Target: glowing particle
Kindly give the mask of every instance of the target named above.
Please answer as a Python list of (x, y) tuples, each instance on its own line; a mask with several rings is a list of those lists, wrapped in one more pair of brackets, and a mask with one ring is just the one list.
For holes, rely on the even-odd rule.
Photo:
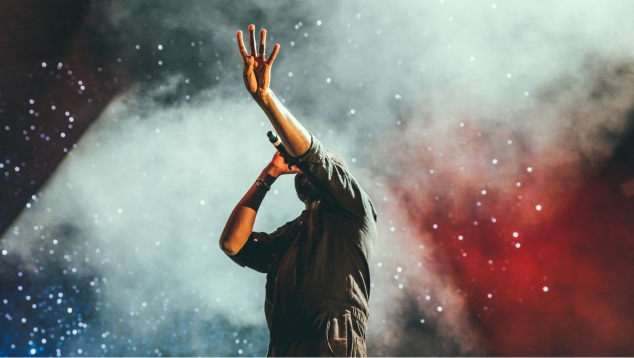
[(436, 224), (434, 224), (433, 227), (435, 229), (437, 229), (438, 225)]
[(122, 213), (122, 209), (118, 209), (118, 213), (121, 214)]
[(398, 279), (399, 277), (399, 275), (395, 275), (394, 278), (394, 279)]
[(494, 218), (491, 218), (492, 222), (495, 223), (496, 222), (496, 218), (492, 217)]
[(422, 324), (426, 322), (424, 321), (426, 320), (422, 319), (420, 321)]
[(515, 246), (516, 248), (520, 248), (521, 247), (520, 243), (516, 243)]
[(491, 265), (493, 264), (493, 261), (492, 260), (488, 260), (488, 264)]
[(205, 205), (205, 200), (201, 200), (200, 203), (201, 205)]
[(432, 168), (430, 171), (430, 174), (433, 174), (434, 172), (434, 171)]
[(533, 168), (532, 170), (532, 167), (528, 167), (527, 170), (527, 172), (532, 172)]
[(465, 257), (467, 256), (467, 253), (463, 253), (462, 256)]
[(33, 347), (30, 351), (30, 354), (34, 355), (36, 353), (36, 349), (34, 348)]
[(379, 267), (382, 267), (382, 262), (380, 262), (376, 265)]
[(492, 8), (494, 11), (497, 7), (497, 6), (494, 2), (494, 4), (492, 4)]
[(321, 20), (318, 20), (317, 23), (318, 26), (321, 26), (322, 22)]
[(525, 92), (524, 93), (525, 96), (529, 96), (529, 92), (527, 91)]
[(328, 83), (332, 82), (331, 81), (331, 78), (327, 78), (326, 81)]
[(353, 109), (351, 109), (350, 112), (351, 114), (355, 114), (355, 110)]
[(492, 298), (492, 294), (488, 293), (490, 294), (487, 294), (488, 299), (489, 298)]
[(548, 292), (549, 288), (546, 286), (544, 286), (543, 289), (544, 292)]
[(521, 182), (517, 182), (516, 185), (518, 187), (522, 186), (521, 185)]
[(138, 51), (140, 49), (140, 45), (136, 45), (135, 47)]
[(292, 71), (291, 73), (290, 71), (288, 74), (288, 77), (292, 77), (293, 75)]
[(401, 267), (397, 267), (397, 272), (401, 272), (402, 270), (402, 268)]
[(486, 195), (486, 190), (483, 190), (481, 191), (482, 195)]
[(393, 232), (395, 231), (395, 228), (394, 227), (390, 227), (390, 231)]
[(156, 246), (160, 246), (160, 241), (156, 241)]
[(458, 238), (459, 240), (463, 240), (463, 236), (460, 235)]
[(295, 42), (293, 41), (291, 41), (290, 46), (294, 46), (295, 44)]
[(473, 61), (471, 62), (475, 61), (475, 57), (473, 56), (471, 56), (470, 59), (470, 61)]
[(243, 352), (242, 348), (241, 350), (240, 348), (238, 351), (238, 354), (242, 354)]
[(513, 237), (517, 238), (519, 236), (518, 232), (513, 232), (512, 236), (513, 234)]
[(419, 245), (419, 249), (424, 249), (424, 245), (420, 244), (422, 245)]
[(507, 73), (507, 76), (505, 77), (510, 78), (512, 77), (512, 74), (511, 73)]
[(429, 301), (431, 298), (428, 294), (425, 298), (425, 299)]
[(464, 127), (464, 123), (461, 122), (460, 125), (460, 127)]
[(158, 65), (162, 65), (163, 63), (160, 59), (158, 62)]
[(512, 144), (512, 140), (508, 140), (507, 143), (507, 144), (511, 145)]
[(361, 16), (361, 14), (358, 14), (356, 16), (358, 20)]
[(443, 308), (440, 306), (438, 306), (437, 309), (438, 312), (442, 312)]
[(145, 307), (147, 306), (147, 303), (146, 302), (142, 302), (142, 306)]
[(541, 205), (536, 205), (536, 210), (539, 211), (543, 208), (542, 207)]
[(45, 67), (47, 66), (46, 62), (42, 62), (42, 67), (46, 68)]
[(67, 308), (68, 313), (72, 313), (73, 309), (69, 307), (68, 310)]
[(164, 49), (163, 48), (163, 47), (160, 43), (158, 46), (159, 51), (160, 50)]
[(498, 160), (497, 159), (493, 159), (492, 162), (493, 164), (497, 164)]
[(7, 250), (3, 250), (2, 253), (3, 255), (7, 255), (8, 254)]
[(403, 288), (403, 284), (399, 284), (398, 286), (400, 290), (401, 289)]

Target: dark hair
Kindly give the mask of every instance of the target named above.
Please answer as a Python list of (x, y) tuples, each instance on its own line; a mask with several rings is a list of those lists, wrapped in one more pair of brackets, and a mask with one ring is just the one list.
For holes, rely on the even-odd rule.
[(343, 167), (344, 169), (349, 170), (349, 168), (347, 164), (344, 160), (343, 158), (333, 151), (327, 148), (324, 148), (324, 150), (325, 154), (329, 156), (333, 161)]

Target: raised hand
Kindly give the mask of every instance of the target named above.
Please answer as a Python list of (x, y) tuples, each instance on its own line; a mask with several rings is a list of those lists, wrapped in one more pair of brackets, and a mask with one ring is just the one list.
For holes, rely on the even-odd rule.
[(265, 55), (266, 30), (262, 29), (260, 33), (259, 51), (256, 51), (255, 27), (252, 23), (248, 28), (249, 36), (249, 44), (251, 55), (248, 54), (244, 45), (242, 31), (237, 31), (237, 44), (242, 58), (243, 66), (243, 80), (248, 91), (254, 96), (261, 97), (267, 93), (270, 82), (270, 78), (271, 66), (275, 59), (280, 47), (278, 43), (275, 45), (271, 54), (266, 60)]

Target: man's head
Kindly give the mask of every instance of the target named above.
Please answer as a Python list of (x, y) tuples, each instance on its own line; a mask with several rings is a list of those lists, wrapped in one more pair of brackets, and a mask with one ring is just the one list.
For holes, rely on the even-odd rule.
[[(295, 188), (299, 199), (303, 202), (307, 204), (315, 201), (320, 200), (321, 196), (319, 192), (315, 188), (305, 175), (302, 173), (298, 173), (295, 177)], [(348, 167), (345, 161), (339, 155), (332, 151), (328, 149), (324, 149), (325, 154), (333, 161), (348, 171)]]

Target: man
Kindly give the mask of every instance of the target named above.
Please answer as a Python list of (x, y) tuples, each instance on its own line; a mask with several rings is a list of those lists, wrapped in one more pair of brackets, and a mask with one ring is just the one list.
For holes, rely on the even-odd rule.
[[(264, 59), (266, 30), (261, 30), (259, 49), (256, 53), (255, 27), (249, 25), (250, 56), (245, 49), (241, 31), (237, 31), (237, 41), (244, 68), (243, 76), (246, 88), (267, 115), (289, 153), (299, 163), (289, 169), (280, 153), (276, 152), (271, 161), (232, 212), (220, 238), (220, 247), (236, 263), (267, 274), (265, 312), (270, 334), (268, 356), (366, 356), (365, 336), (370, 288), (369, 262), (376, 237), (376, 213), (370, 199), (349, 172), (345, 162), (334, 153), (322, 147), (321, 143), (306, 130), (277, 99), (269, 87), (271, 66), (279, 50), (277, 43), (269, 58)], [(287, 174), (295, 174), (295, 186), (298, 196), (305, 204), (305, 209), (298, 218), (287, 223), (270, 234), (252, 231), (258, 208), (267, 192), (278, 177)]]

